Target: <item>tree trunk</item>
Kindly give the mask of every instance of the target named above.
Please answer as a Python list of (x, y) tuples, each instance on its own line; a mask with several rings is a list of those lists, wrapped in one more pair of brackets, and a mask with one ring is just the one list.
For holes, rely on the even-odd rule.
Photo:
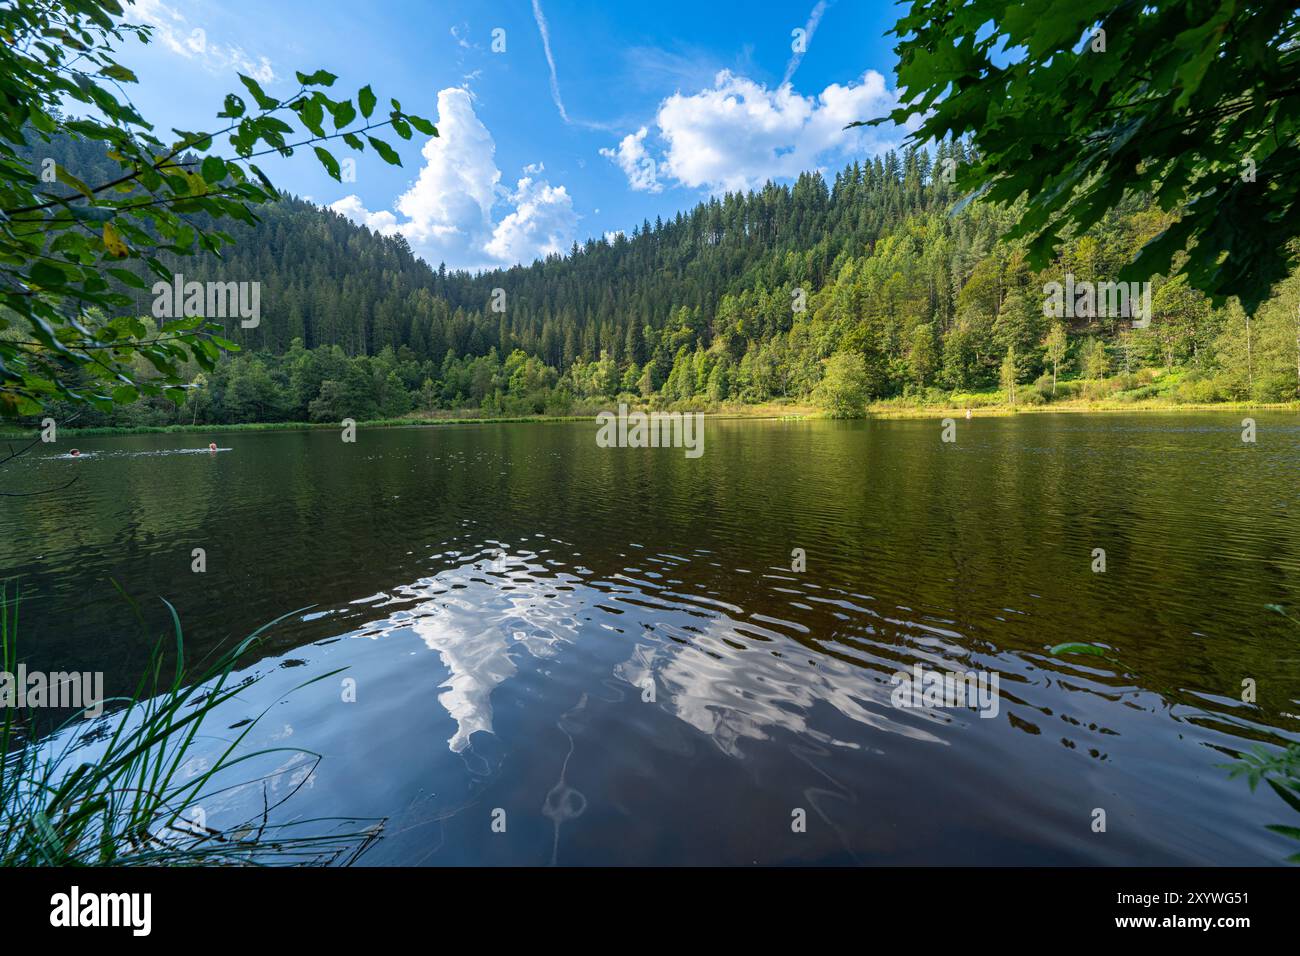
[(1250, 317), (1247, 313), (1245, 319), (1247, 346), (1247, 364), (1248, 396), (1253, 390), (1253, 363), (1251, 322)]

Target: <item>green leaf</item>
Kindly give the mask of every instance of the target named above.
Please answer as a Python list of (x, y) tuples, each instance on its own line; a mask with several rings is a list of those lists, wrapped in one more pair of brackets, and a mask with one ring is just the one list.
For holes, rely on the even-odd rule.
[(203, 179), (209, 184), (216, 184), (226, 177), (226, 165), (222, 157), (211, 155), (204, 158), (201, 169)]
[(350, 124), (356, 118), (356, 111), (352, 104), (348, 101), (344, 101), (334, 105), (331, 111), (335, 128), (340, 130)]
[(113, 63), (106, 66), (100, 70), (100, 75), (104, 76), (117, 81), (134, 83), (138, 82), (138, 78), (131, 70), (117, 63)]
[(242, 99), (234, 94), (227, 94), (225, 98), (223, 111), (217, 116), (227, 118), (238, 118), (244, 115), (246, 108)]
[(69, 210), (74, 218), (80, 221), (95, 222), (104, 222), (114, 219), (118, 211), (113, 207), (101, 206), (72, 206)]
[(300, 84), (304, 86), (331, 86), (337, 78), (335, 75), (325, 70), (318, 70), (309, 75), (301, 72), (296, 72), (296, 76)]
[(371, 116), (377, 101), (376, 97), (368, 84), (359, 91), (357, 100), (360, 111), (363, 117), (368, 118)]
[(134, 288), (143, 289), (148, 287), (144, 280), (136, 274), (125, 269), (115, 268), (109, 268), (105, 270), (124, 284)]
[(340, 167), (339, 163), (335, 157), (327, 150), (319, 146), (313, 148), (318, 158), (330, 176), (341, 183)]
[(275, 188), (269, 179), (257, 165), (249, 163), (249, 167), (258, 179), (267, 190), (274, 192)]
[(1052, 647), (1049, 652), (1055, 656), (1066, 654), (1086, 654), (1102, 656), (1107, 652), (1105, 648), (1092, 644), (1076, 642), (1067, 642)]
[(88, 198), (93, 197), (94, 193), (84, 182), (73, 175), (60, 165), (55, 164), (55, 175), (57, 180), (70, 186)]
[[(1267, 779), (1267, 782), (1277, 795), (1296, 811), (1300, 813), (1300, 796), (1273, 779)], [(1295, 785), (1300, 786), (1300, 782)]]
[(436, 137), (439, 135), (437, 128), (433, 123), (424, 118), (412, 115), (408, 115), (404, 117), (416, 130), (425, 135)]
[(278, 104), (278, 101), (270, 97), (264, 92), (259, 84), (253, 79), (241, 73), (237, 75), (241, 82), (248, 90), (263, 111), (275, 108)]
[(301, 101), (296, 107), (298, 113), (301, 119), (311, 132), (317, 136), (323, 137), (325, 133), (322, 124), (324, 108), (320, 99), (313, 96), (313, 98)]
[(367, 139), (371, 145), (388, 164), (400, 166), (401, 162), (400, 158), (396, 152), (390, 145), (383, 141), (371, 136), (367, 136)]

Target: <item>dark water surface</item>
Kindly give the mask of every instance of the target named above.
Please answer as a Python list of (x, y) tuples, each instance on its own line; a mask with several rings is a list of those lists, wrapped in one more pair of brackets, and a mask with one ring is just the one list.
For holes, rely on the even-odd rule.
[[(209, 456), (204, 434), (76, 439), (86, 457), (71, 461), (44, 444), (6, 468), (6, 487), (21, 490), (80, 480), (57, 495), (0, 499), (0, 570), (21, 579), (23, 653), (30, 668), (104, 670), (110, 692), (125, 692), (167, 621), (160, 595), (177, 605), (191, 655), (207, 651), (297, 607), (249, 669), (265, 676), (207, 728), (214, 735), (274, 704), (248, 742), (316, 750), (325, 757), (284, 811), (291, 816), (350, 815), (388, 818), (365, 863), (785, 863), (1257, 864), (1279, 862), (1295, 845), (1263, 828), (1295, 815), (1272, 794), (1229, 779), (1220, 766), (1249, 745), (1300, 740), (1300, 632), (1263, 605), (1300, 606), (1300, 419), (1257, 412), (1258, 443), (1241, 442), (1240, 415), (1040, 415), (958, 422), (958, 442), (943, 445), (938, 421), (707, 421), (701, 459), (673, 449), (598, 449), (593, 422), (364, 430), (348, 445), (334, 431), (226, 433)], [(926, 669), (997, 672), (1002, 693), (996, 718), (968, 709), (896, 709), (891, 675), (919, 663)], [(1051, 657), (1045, 649), (1068, 640), (1106, 644), (1110, 656)], [(207, 809), (210, 826), (262, 795), (246, 789)], [(302, 783), (308, 763), (284, 755), (272, 790)], [(276, 700), (296, 684), (340, 666), (348, 671)], [(145, 632), (110, 580), (139, 600)], [(207, 573), (191, 572), (192, 548), (206, 549)], [(1258, 682), (1258, 703), (1241, 703), (1244, 679)], [(1093, 548), (1106, 549), (1107, 572), (1092, 573)], [(807, 570), (792, 572), (792, 549), (805, 549)], [(1094, 808), (1106, 810), (1106, 833), (1092, 832)], [(791, 832), (795, 808), (806, 811), (807, 832)], [(494, 809), (505, 810), (506, 833), (491, 830)]]

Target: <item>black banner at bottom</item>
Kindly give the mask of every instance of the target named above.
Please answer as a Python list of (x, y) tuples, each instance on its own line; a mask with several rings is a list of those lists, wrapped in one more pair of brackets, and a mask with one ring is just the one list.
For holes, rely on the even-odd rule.
[(555, 918), (649, 920), (657, 935), (673, 923), (716, 926), (727, 939), (770, 931), (770, 920), (862, 920), (931, 929), (946, 936), (953, 928), (947, 921), (967, 922), (974, 916), (983, 928), (1046, 930), (1058, 936), (1201, 934), (1219, 940), (1260, 929), (1278, 932), (1290, 925), (1297, 875), (1285, 869), (1058, 869), (1054, 868), (758, 869), (357, 869), (37, 869), (0, 872), (12, 939), (45, 934), (133, 942), (195, 940), (211, 933), (246, 932), (258, 940), (342, 944), (353, 938), (373, 941), (377, 932), (417, 931), (446, 917), (508, 936), (536, 934), (535, 916), (553, 926)]

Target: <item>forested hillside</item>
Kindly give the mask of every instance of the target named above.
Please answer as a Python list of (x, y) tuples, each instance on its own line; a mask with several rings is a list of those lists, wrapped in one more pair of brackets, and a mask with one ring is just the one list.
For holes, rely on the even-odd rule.
[[(1300, 383), (1300, 283), (1292, 276), (1251, 320), (1235, 305), (1216, 310), (1181, 281), (1152, 276), (1152, 325), (1132, 330), (1127, 319), (1059, 321), (1043, 316), (1044, 282), (1108, 280), (1172, 215), (1145, 204), (1118, 209), (1083, 236), (1070, 238), (1052, 268), (1034, 273), (1016, 246), (996, 241), (1017, 211), (976, 204), (950, 215), (956, 198), (940, 173), (965, 159), (962, 144), (940, 144), (933, 157), (922, 149), (855, 162), (826, 179), (816, 172), (748, 194), (712, 198), (669, 221), (645, 222), (612, 240), (594, 240), (538, 263), (473, 276), (425, 265), (399, 237), (383, 237), (313, 204), (289, 197), (259, 212), (259, 223), (225, 225), (236, 241), (218, 262), (213, 256), (169, 261), (189, 279), (261, 282), (261, 323), (253, 330), (227, 319), (228, 336), (243, 347), (209, 375), (198, 375), (183, 408), (156, 398), (81, 421), (90, 424), (366, 419), (448, 408), (476, 408), (492, 413), (562, 413), (629, 394), (652, 402), (708, 406), (726, 402), (816, 400), (849, 415), (868, 400), (895, 396), (934, 403), (984, 388), (1005, 401), (1042, 403), (1065, 396), (1276, 401), (1295, 400)], [(115, 164), (65, 140), (58, 161), (89, 182), (111, 179)], [(149, 316), (153, 298), (148, 290), (135, 292), (138, 314)]]

